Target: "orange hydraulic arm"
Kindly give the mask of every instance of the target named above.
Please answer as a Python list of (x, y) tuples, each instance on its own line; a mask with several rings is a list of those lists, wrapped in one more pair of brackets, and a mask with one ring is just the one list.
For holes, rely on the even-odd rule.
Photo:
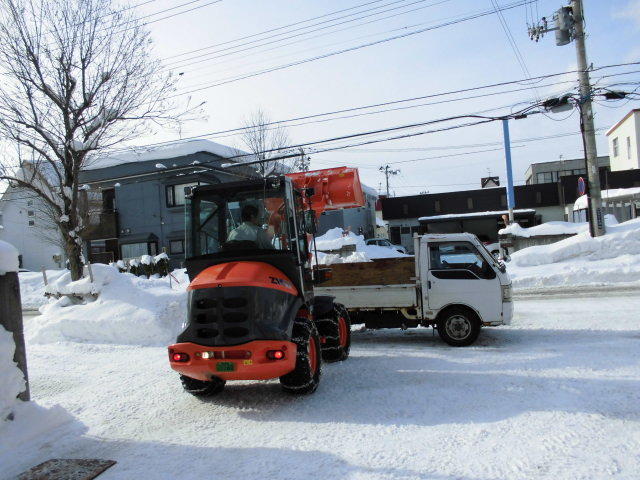
[(311, 208), (319, 215), (323, 212), (345, 208), (362, 207), (366, 203), (357, 168), (339, 167), (327, 169), (287, 174), (292, 180), (296, 189), (311, 188), (315, 191), (306, 207)]

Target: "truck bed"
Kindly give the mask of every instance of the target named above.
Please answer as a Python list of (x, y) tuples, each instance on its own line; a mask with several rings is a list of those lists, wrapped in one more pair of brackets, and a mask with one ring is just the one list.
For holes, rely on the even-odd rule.
[(330, 295), (336, 297), (336, 301), (343, 304), (349, 309), (371, 309), (378, 308), (391, 309), (412, 308), (416, 307), (415, 266), (414, 257), (400, 257), (385, 259), (376, 259), (370, 262), (335, 264), (331, 265), (332, 273), (332, 279), (313, 289), (317, 295)]
[(332, 279), (326, 282), (322, 283), (322, 288), (331, 287), (359, 286), (372, 285), (378, 286), (391, 285), (415, 284), (415, 262), (413, 257), (395, 257), (397, 258), (375, 259), (370, 262), (349, 263), (335, 264), (330, 265), (332, 272)]

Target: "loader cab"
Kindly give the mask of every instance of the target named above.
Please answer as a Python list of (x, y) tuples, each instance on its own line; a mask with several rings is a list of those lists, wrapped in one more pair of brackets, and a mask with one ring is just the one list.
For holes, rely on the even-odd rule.
[(270, 178), (195, 187), (187, 194), (186, 209), (187, 258), (186, 265), (189, 276), (192, 280), (200, 271), (208, 266), (231, 261), (261, 261), (272, 265), (284, 272), (300, 291), (309, 294), (312, 288), (307, 272), (310, 268), (310, 257), (308, 235), (314, 231), (314, 216), (305, 214), (303, 192), (294, 188), (291, 179), (281, 176)]

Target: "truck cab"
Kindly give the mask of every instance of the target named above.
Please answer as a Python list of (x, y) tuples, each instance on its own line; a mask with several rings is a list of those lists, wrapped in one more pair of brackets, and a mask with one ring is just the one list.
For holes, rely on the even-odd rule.
[[(473, 234), (460, 233), (458, 234), (432, 234), (414, 238), (417, 279), (423, 318), (427, 321), (436, 319), (440, 335), (449, 343), (465, 342), (469, 335), (476, 336), (475, 332), (482, 325), (487, 326), (510, 325), (513, 312), (513, 304), (511, 300), (511, 281), (503, 264), (498, 261)], [(471, 317), (476, 317), (477, 321), (473, 321)]]

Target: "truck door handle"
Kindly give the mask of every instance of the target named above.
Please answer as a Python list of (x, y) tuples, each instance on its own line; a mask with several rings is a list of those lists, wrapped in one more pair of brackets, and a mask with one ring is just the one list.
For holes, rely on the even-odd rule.
[(430, 289), (431, 289), (431, 282), (429, 279), (427, 282), (427, 288)]

